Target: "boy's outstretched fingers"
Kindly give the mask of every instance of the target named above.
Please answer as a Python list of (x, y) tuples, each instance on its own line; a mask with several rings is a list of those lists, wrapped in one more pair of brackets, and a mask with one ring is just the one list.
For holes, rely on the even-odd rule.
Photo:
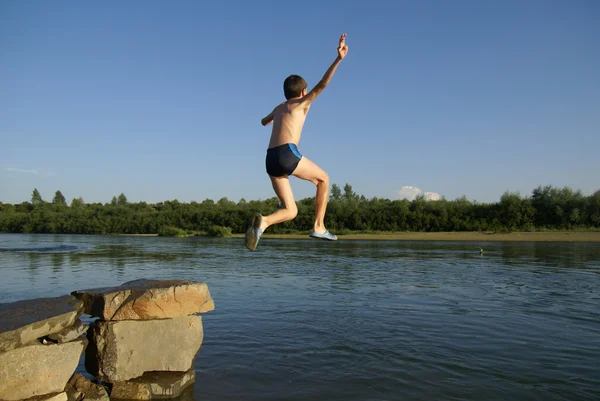
[(346, 55), (348, 50), (348, 46), (345, 43), (346, 33), (342, 34), (339, 40), (338, 53), (339, 56), (342, 60)]

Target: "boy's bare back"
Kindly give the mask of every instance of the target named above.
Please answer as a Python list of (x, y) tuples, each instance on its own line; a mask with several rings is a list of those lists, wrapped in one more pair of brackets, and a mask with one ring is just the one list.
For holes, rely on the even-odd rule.
[(269, 144), (269, 148), (274, 147), (288, 143), (293, 143), (297, 145), (299, 143), (308, 108), (303, 106), (301, 99), (293, 99), (293, 100), (285, 102), (277, 106), (272, 112), (273, 118), (273, 126)]

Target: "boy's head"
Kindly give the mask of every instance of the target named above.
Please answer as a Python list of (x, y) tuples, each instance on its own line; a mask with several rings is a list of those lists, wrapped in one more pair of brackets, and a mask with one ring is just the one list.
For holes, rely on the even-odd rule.
[(307, 84), (305, 80), (301, 77), (297, 75), (291, 75), (286, 78), (283, 85), (284, 89), (284, 94), (287, 100), (294, 98), (300, 97), (306, 95)]

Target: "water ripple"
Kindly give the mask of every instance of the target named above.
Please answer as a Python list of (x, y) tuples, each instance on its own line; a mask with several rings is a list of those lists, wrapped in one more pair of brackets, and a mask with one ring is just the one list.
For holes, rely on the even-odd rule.
[[(207, 281), (217, 309), (203, 316), (205, 339), (195, 364), (197, 378), (193, 397), (197, 399), (243, 400), (457, 400), (474, 399), (497, 400), (571, 400), (600, 399), (600, 377), (598, 366), (600, 327), (600, 244), (493, 243), (473, 243), (344, 241), (334, 243), (264, 239), (255, 253), (246, 252), (241, 239), (180, 239), (121, 237), (0, 235), (0, 275), (0, 303), (42, 296), (57, 296), (82, 288), (111, 286), (139, 278), (173, 279), (178, 278)], [(479, 244), (486, 250), (484, 256), (479, 255)]]

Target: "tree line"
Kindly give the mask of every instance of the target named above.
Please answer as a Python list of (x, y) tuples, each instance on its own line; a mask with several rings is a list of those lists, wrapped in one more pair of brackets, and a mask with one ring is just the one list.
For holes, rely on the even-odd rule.
[[(567, 187), (540, 186), (532, 191), (531, 196), (522, 196), (516, 192), (505, 192), (498, 202), (484, 203), (467, 200), (464, 196), (454, 200), (426, 200), (422, 195), (413, 200), (392, 200), (376, 197), (369, 199), (354, 192), (350, 184), (346, 184), (343, 189), (333, 183), (326, 218), (326, 225), (333, 232), (340, 234), (352, 232), (385, 232), (408, 231), (424, 232), (447, 231), (488, 231), (499, 232), (522, 231), (600, 229), (600, 189), (588, 197)], [(279, 200), (275, 197), (264, 200), (247, 201), (243, 199), (236, 203), (225, 198), (215, 201), (209, 199), (199, 202), (186, 203), (173, 200), (152, 204), (144, 202), (129, 202), (124, 194), (114, 196), (109, 203), (86, 203), (81, 197), (73, 199), (69, 205), (61, 192), (57, 190), (51, 202), (43, 200), (36, 188), (29, 203), (11, 204), (0, 203), (0, 232), (21, 233), (116, 234), (155, 234), (163, 232), (191, 233), (215, 235), (245, 232), (247, 221), (254, 211), (270, 215), (279, 205)], [(315, 197), (299, 200), (297, 219), (269, 228), (270, 233), (307, 233), (313, 225)]]

